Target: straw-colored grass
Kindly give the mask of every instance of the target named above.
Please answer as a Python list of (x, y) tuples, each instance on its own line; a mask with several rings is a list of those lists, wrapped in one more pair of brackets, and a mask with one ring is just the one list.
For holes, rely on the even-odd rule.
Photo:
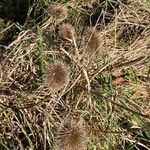
[[(90, 150), (149, 150), (150, 146), (150, 14), (150, 5), (145, 0), (138, 0), (125, 3), (120, 0), (115, 1), (111, 0), (100, 1), (85, 1), (79, 0), (75, 1), (49, 2), (45, 0), (43, 8), (46, 16), (37, 26), (32, 24), (32, 21), (26, 23), (17, 37), (12, 40), (8, 45), (0, 45), (3, 49), (0, 61), (0, 149), (13, 150), (48, 150), (54, 149), (58, 146), (60, 150), (78, 150), (79, 148)], [(68, 116), (72, 118), (69, 122), (69, 127), (65, 123)], [(41, 5), (40, 0), (35, 3)], [(67, 145), (68, 149), (63, 147)]]

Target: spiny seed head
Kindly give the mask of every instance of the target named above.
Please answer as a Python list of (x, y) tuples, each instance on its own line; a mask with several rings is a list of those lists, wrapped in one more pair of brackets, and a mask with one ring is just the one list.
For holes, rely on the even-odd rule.
[(60, 90), (65, 86), (68, 84), (69, 80), (70, 71), (68, 66), (65, 64), (61, 62), (60, 62), (53, 64), (49, 64), (46, 66), (45, 79), (47, 85), (49, 85), (49, 87), (52, 93), (56, 93)]
[(55, 5), (50, 5), (48, 9), (48, 12), (51, 18), (52, 16), (53, 18), (58, 20), (62, 20), (66, 19), (68, 15), (67, 10), (68, 9), (64, 6), (57, 4), (53, 4)]
[(55, 145), (55, 149), (58, 150), (87, 150), (87, 138), (86, 131), (84, 129), (84, 122), (83, 118), (77, 119), (76, 120), (72, 118), (68, 118), (70, 119), (65, 120), (61, 127), (60, 128), (58, 132)]
[(65, 23), (67, 24), (62, 24), (60, 28), (59, 29), (59, 34), (61, 37), (70, 41), (72, 41), (72, 39), (75, 34), (75, 29), (71, 24)]
[(98, 47), (99, 47), (100, 43), (99, 33), (98, 33), (97, 29), (93, 28), (94, 27), (89, 27), (85, 32), (85, 39), (84, 44), (85, 42), (85, 47), (86, 53), (90, 55), (91, 54), (92, 54), (97, 51)]

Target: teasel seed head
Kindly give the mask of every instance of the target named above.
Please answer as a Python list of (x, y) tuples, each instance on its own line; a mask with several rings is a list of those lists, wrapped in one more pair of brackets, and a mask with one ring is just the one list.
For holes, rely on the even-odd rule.
[(62, 38), (67, 40), (71, 42), (72, 42), (72, 40), (75, 35), (75, 28), (70, 24), (66, 23), (65, 25), (65, 23), (61, 25), (59, 29), (59, 34), (61, 38), (62, 36)]
[(48, 86), (49, 86), (50, 90), (52, 93), (56, 93), (68, 84), (69, 81), (70, 71), (69, 67), (65, 64), (61, 62), (58, 62), (53, 64), (49, 64), (46, 66), (45, 77), (45, 81)]
[(83, 118), (77, 119), (70, 118), (66, 120), (65, 120), (63, 124), (61, 126), (59, 130), (56, 138), (55, 147), (56, 150), (87, 150), (87, 137), (86, 132), (84, 128), (84, 122)]
[(52, 4), (54, 5), (50, 5), (48, 9), (48, 14), (49, 12), (50, 17), (52, 17), (57, 20), (63, 20), (67, 18), (68, 16), (67, 8), (65, 6), (58, 4)]
[(85, 49), (84, 47), (85, 51), (85, 54), (90, 55), (91, 55), (97, 52), (98, 49), (100, 45), (100, 41), (99, 34), (97, 30), (98, 29), (96, 29), (92, 27), (88, 27), (85, 32), (85, 40), (84, 38), (85, 42), (84, 40)]

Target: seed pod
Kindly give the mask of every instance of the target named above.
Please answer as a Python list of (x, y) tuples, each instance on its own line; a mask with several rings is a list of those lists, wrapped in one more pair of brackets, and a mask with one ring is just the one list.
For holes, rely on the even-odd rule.
[(52, 93), (56, 93), (60, 90), (65, 86), (68, 84), (69, 80), (70, 71), (68, 66), (65, 64), (61, 62), (60, 62), (53, 64), (49, 64), (46, 66), (45, 79), (46, 84), (49, 86), (50, 90)]
[(85, 36), (84, 43), (85, 49), (84, 47), (85, 51), (85, 54), (90, 55), (94, 54), (98, 49), (100, 44), (100, 40), (98, 31), (94, 28), (90, 27), (85, 31)]
[(70, 24), (66, 23), (68, 24), (62, 24), (60, 28), (59, 29), (59, 34), (61, 38), (62, 36), (62, 38), (67, 40), (72, 41), (73, 37), (74, 35), (75, 37), (75, 31), (74, 27)]
[(84, 128), (84, 122), (83, 118), (81, 118), (78, 120), (76, 120), (72, 118), (68, 118), (68, 119), (64, 121), (64, 122), (61, 126), (58, 132), (55, 144), (55, 150), (87, 150), (87, 137), (86, 132)]
[(53, 5), (50, 5), (48, 9), (49, 16), (52, 17), (57, 20), (63, 20), (67, 18), (68, 17), (67, 8), (65, 6), (57, 4)]

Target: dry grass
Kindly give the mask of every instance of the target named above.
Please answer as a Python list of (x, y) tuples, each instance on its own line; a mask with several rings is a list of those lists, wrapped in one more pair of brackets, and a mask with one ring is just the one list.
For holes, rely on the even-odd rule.
[[(7, 46), (2, 46), (6, 49), (1, 56), (0, 71), (0, 149), (13, 150), (44, 150), (53, 149), (56, 143), (62, 144), (58, 137), (61, 136), (62, 126), (64, 126), (63, 121), (68, 115), (77, 119), (69, 121), (71, 128), (66, 127), (70, 133), (65, 135), (63, 142), (68, 144), (72, 150), (78, 150), (79, 146), (89, 150), (127, 150), (131, 149), (140, 150), (149, 150), (150, 144), (150, 82), (150, 15), (150, 6), (145, 1), (141, 0), (132, 1), (130, 4), (125, 4), (119, 0), (115, 3), (114, 1), (90, 2), (76, 1), (68, 1), (63, 3), (62, 8), (60, 4), (52, 3), (51, 5), (45, 2), (48, 6), (47, 12), (56, 17), (48, 19), (41, 23), (39, 28), (34, 27), (23, 31)], [(94, 53), (94, 57), (90, 57), (86, 57), (84, 50), (90, 50), (90, 56)], [(84, 34), (88, 29), (92, 29), (91, 35)], [(85, 129), (83, 129), (83, 125), (79, 118), (84, 118)], [(59, 27), (64, 30), (61, 34), (57, 31)], [(64, 62), (65, 64), (56, 64), (53, 62)], [(73, 24), (66, 28), (66, 24)], [(120, 78), (124, 79), (120, 81), (115, 80)], [(85, 135), (84, 131), (86, 129), (87, 135)], [(89, 138), (86, 144), (86, 137)], [(85, 44), (85, 39), (89, 39)], [(67, 43), (64, 39), (68, 39)], [(63, 40), (60, 35), (64, 38)]]

